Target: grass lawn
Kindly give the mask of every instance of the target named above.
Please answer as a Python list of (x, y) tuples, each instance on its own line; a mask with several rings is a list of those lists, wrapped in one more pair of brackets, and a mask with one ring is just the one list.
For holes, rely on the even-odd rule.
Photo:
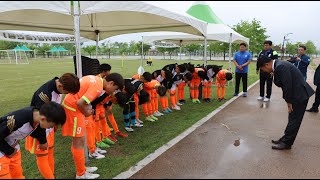
[[(185, 87), (185, 98), (188, 102), (181, 107), (182, 111), (176, 111), (168, 115), (160, 117), (158, 122), (153, 123), (145, 121), (144, 127), (137, 129), (125, 139), (118, 138), (118, 142), (108, 149), (108, 153), (105, 159), (97, 160), (91, 160), (90, 166), (97, 166), (101, 178), (111, 178), (126, 170), (155, 150), (181, 133), (212, 111), (225, 102), (217, 102), (216, 99), (210, 103), (192, 104), (189, 98), (189, 90)], [(74, 72), (74, 67), (72, 58), (65, 58), (67, 59), (53, 60), (43, 59), (31, 60), (29, 65), (0, 65), (0, 116), (4, 115), (9, 112), (25, 107), (29, 105), (34, 92), (41, 85), (55, 76), (59, 76), (66, 72)], [(62, 137), (60, 129), (55, 135), (55, 174), (57, 178), (65, 178), (69, 179), (75, 177), (75, 167), (70, 150), (71, 142), (71, 138)], [(130, 60), (124, 61), (124, 68), (121, 68), (121, 60), (101, 60), (100, 63), (109, 63), (112, 67), (112, 72), (117, 72), (121, 74), (125, 77), (130, 77), (136, 73), (140, 64), (140, 60)], [(37, 179), (42, 178), (37, 168), (35, 157), (24, 150), (24, 141), (21, 144), (24, 175), (28, 178)], [(153, 60), (153, 66), (144, 66), (145, 70), (151, 72), (161, 68), (166, 64), (178, 62), (173, 60)], [(120, 131), (125, 132), (122, 111), (118, 106), (114, 106), (113, 111), (119, 127)], [(255, 62), (249, 65), (248, 87), (258, 79), (258, 75), (255, 74)], [(226, 93), (226, 100), (232, 98), (234, 91), (234, 87), (231, 82)], [(208, 61), (208, 64), (212, 64), (223, 65), (226, 69), (228, 66), (228, 61)], [(216, 88), (213, 86), (211, 96), (216, 97)], [(140, 107), (140, 119), (144, 120), (145, 118)], [(190, 61), (197, 64), (202, 63), (202, 61)]]

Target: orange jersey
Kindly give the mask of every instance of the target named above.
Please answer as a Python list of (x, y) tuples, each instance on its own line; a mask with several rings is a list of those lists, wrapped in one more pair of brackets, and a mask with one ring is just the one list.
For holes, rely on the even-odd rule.
[(101, 77), (90, 75), (86, 76), (85, 76), (80, 79), (80, 89), (78, 93), (76, 94), (67, 94), (64, 100), (64, 103), (67, 105), (74, 107), (76, 107), (75, 104), (80, 98), (84, 99), (87, 103), (88, 104), (89, 104), (102, 93), (103, 87), (103, 80)]
[(138, 74), (136, 74), (132, 76), (132, 79), (140, 79), (142, 75)]
[(200, 79), (199, 75), (198, 74), (199, 71), (204, 71), (204, 69), (200, 68), (194, 68), (195, 70), (193, 74), (192, 75), (192, 80)]
[(158, 81), (154, 79), (152, 80), (151, 81), (151, 82), (144, 83), (144, 84), (143, 88), (151, 95), (152, 90), (156, 88), (157, 86), (161, 86), (160, 85), (159, 81)]
[(220, 70), (217, 74), (216, 77), (219, 81), (222, 80), (226, 80), (226, 73), (229, 72), (227, 69), (222, 69), (224, 70)]

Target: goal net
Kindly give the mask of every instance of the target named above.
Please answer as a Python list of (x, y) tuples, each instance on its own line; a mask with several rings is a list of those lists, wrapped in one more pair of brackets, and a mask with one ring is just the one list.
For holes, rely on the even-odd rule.
[(27, 56), (27, 52), (25, 51), (5, 50), (0, 50), (0, 64), (29, 64), (28, 58)]

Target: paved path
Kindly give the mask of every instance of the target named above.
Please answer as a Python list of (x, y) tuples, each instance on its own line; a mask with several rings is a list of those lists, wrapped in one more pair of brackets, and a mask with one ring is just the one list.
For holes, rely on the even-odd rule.
[[(282, 98), (282, 91), (273, 84), (273, 91), (270, 103), (264, 104), (255, 100), (259, 93), (259, 83), (250, 90), (247, 98), (240, 97), (201, 126), (189, 135), (131, 177), (132, 179), (139, 178), (204, 178), (320, 178), (320, 114), (306, 113), (296, 140), (291, 150), (283, 151), (271, 150), (271, 139), (277, 139), (282, 136), (286, 125), (288, 116), (286, 103)], [(313, 72), (309, 70), (308, 79), (309, 84), (312, 85)], [(240, 137), (240, 145), (235, 147), (233, 142)], [(309, 101), (308, 109), (314, 101), (314, 96), (312, 96)]]

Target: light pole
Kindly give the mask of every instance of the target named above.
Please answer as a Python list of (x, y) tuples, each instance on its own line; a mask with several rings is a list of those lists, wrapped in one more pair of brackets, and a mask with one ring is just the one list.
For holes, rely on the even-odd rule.
[(284, 37), (282, 47), (282, 60), (284, 57), (284, 43), (286, 39), (286, 37), (289, 35), (294, 33), (287, 33)]

